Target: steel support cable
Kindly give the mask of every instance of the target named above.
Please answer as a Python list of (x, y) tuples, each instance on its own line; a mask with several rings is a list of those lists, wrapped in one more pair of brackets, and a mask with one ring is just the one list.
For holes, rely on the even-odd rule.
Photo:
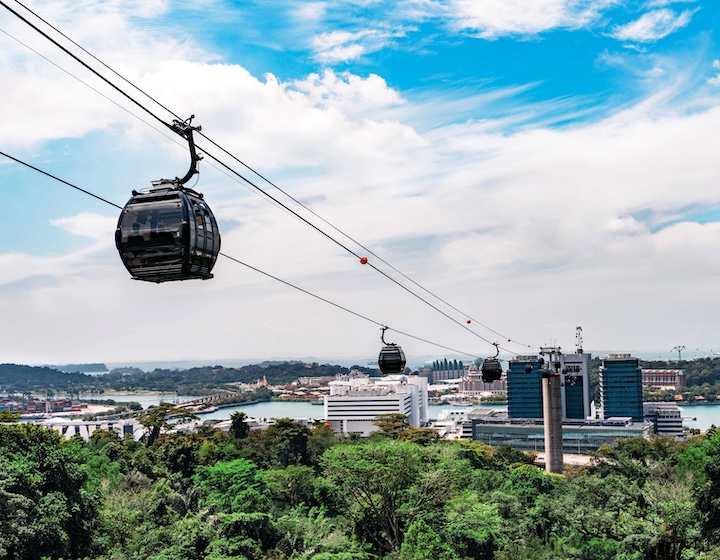
[(254, 267), (246, 263), (228, 255), (220, 251), (220, 255), (232, 261), (242, 265), (252, 270), (284, 284), (319, 300), (329, 304), (339, 309), (386, 329), (416, 340), (457, 353), (473, 357), (481, 358), (473, 354), (448, 347), (405, 332), (385, 325), (377, 321), (334, 302), (282, 279)]
[[(218, 254), (231, 261), (244, 266), (256, 272), (312, 297), (333, 306), (354, 316), (360, 318), (377, 326), (384, 327), (397, 333), (422, 342), (460, 354), (478, 358), (480, 357), (474, 354), (449, 347), (385, 325), (358, 312), (352, 310), (314, 293), (255, 267), (225, 253), (221, 252)], [(1, 155), (15, 162), (61, 183), (111, 206), (122, 211), (123, 207), (80, 187), (58, 177), (26, 162), (10, 155), (3, 151), (0, 151)]]
[[(46, 61), (76, 80), (129, 114), (168, 138), (172, 141), (179, 145), (181, 144), (176, 139), (124, 107), (83, 80), (40, 53), (28, 45), (0, 28), (0, 31)], [(59, 47), (63, 49), (66, 53), (89, 69), (104, 81), (119, 91), (126, 97), (132, 100), (135, 104), (167, 127), (172, 129), (172, 127), (163, 121), (148, 109), (136, 101), (105, 78), (96, 72), (74, 55), (62, 47), (56, 42), (9, 8), (5, 3), (0, 0), (0, 5), (4, 6)], [(266, 196), (269, 201), (286, 210), (291, 212), (291, 210), (270, 195), (260, 189), (240, 174), (223, 164), (225, 168), (231, 171), (251, 186)], [(130, 85), (173, 115), (176, 116), (173, 112), (157, 101), (142, 90), (98, 59), (93, 54), (87, 53), (92, 57), (109, 69)], [(16, 0), (16, 2), (24, 7), (34, 15), (65, 37), (84, 51), (87, 51), (32, 11)], [(217, 169), (233, 179), (232, 175), (228, 175), (225, 171), (213, 165)], [(307, 221), (294, 212), (295, 217), (307, 223)]]
[(130, 86), (165, 110), (176, 118), (182, 120), (179, 116), (156, 99), (131, 82), (122, 75), (75, 41), (63, 32), (27, 6), (18, 0), (13, 1), (19, 5), (71, 43), (118, 77)]
[[(174, 130), (172, 126), (167, 123), (80, 58), (9, 6), (2, 0), (0, 0), (0, 4), (17, 17), (118, 92), (169, 129)], [(361, 258), (358, 254), (300, 215), (276, 199), (234, 170), (198, 146), (204, 153), (271, 199), (311, 227), (356, 257)], [(487, 339), (461, 323), (377, 267), (371, 264), (372, 268), (456, 324), (490, 345), (495, 345)], [(201, 133), (200, 134), (205, 138), (269, 184), (273, 186), (311, 213), (317, 217), (317, 214), (295, 199), (283, 190)], [(173, 115), (175, 114), (113, 70), (113, 72), (137, 90)], [(319, 218), (352, 241), (367, 250), (364, 246), (322, 218)], [(16, 0), (17, 3), (55, 30), (58, 30)], [(437, 299), (448, 305), (446, 302), (428, 290), (419, 286)], [(518, 353), (503, 347), (502, 349), (513, 354)], [(499, 334), (495, 331), (478, 323), (485, 328)], [(58, 31), (62, 36), (67, 38), (65, 34)], [(95, 56), (89, 55), (96, 60), (100, 62)], [(88, 51), (78, 45), (84, 52)], [(73, 44), (78, 44), (68, 38)], [(395, 267), (386, 264), (397, 271)], [(102, 62), (106, 68), (110, 68)], [(457, 311), (465, 316), (462, 312)], [(413, 281), (416, 285), (420, 285)]]
[[(64, 73), (88, 88), (119, 108), (140, 121), (178, 145), (182, 147), (186, 147), (172, 136), (141, 117), (100, 91), (77, 76), (42, 54), (5, 30), (0, 28), (0, 32), (4, 34), (38, 56)], [(254, 192), (249, 181), (236, 173), (235, 176), (211, 162), (210, 165), (228, 177), (241, 184), (237, 177), (241, 177), (248, 184), (246, 186), (250, 192)], [(278, 201), (266, 194), (268, 201), (281, 208), (282, 206)], [(154, 101), (154, 99), (130, 82), (127, 82)], [(156, 101), (161, 107), (165, 108), (163, 105)], [(118, 74), (123, 80), (128, 81), (124, 78)], [(301, 221), (301, 217), (295, 216)], [(173, 115), (172, 111), (168, 110)]]
[[(260, 187), (226, 164), (207, 150), (196, 146), (202, 151), (205, 156), (209, 157), (232, 173), (236, 175), (267, 197), (272, 199), (287, 211), (298, 218), (325, 237), (359, 259), (360, 255), (345, 245), (283, 203), (273, 197)], [(370, 263), (368, 263), (373, 269), (392, 282), (454, 323), (485, 342), (490, 345), (494, 345), (494, 343), (455, 319), (447, 313), (412, 290), (382, 270)], [(518, 354), (504, 347), (500, 347), (504, 350), (513, 354)]]
[[(318, 214), (302, 202), (298, 200), (271, 180), (266, 177), (200, 131), (198, 134), (204, 138), (214, 146), (233, 159), (264, 181), (317, 218), (374, 257), (410, 282), (460, 315), (469, 319), (481, 327), (507, 340), (519, 345), (534, 348), (530, 345), (527, 345), (516, 341), (500, 332), (486, 325), (467, 314), (451, 304), (444, 299), (423, 286), (374, 252), (352, 236), (348, 234)], [(374, 269), (387, 277), (385, 273), (373, 266)], [(489, 341), (483, 338), (487, 343)]]
[(0, 150), (0, 155), (42, 174), (77, 190), (94, 198), (121, 210), (124, 208), (116, 204), (91, 192), (81, 188), (58, 177), (10, 155)]
[[(167, 138), (181, 147), (186, 148), (187, 146), (176, 139), (175, 135), (170, 135), (162, 129), (157, 127), (145, 119), (133, 112), (74, 74), (39, 52), (27, 44), (0, 27), (0, 33), (2, 33), (36, 55), (41, 58), (81, 84), (93, 91), (128, 114)], [(208, 163), (214, 168), (236, 182), (240, 183), (237, 178), (225, 170), (212, 163)], [(253, 192), (252, 188), (248, 186), (248, 191)], [(147, 95), (135, 86), (133, 86), (145, 95)], [(269, 199), (271, 203), (275, 201), (273, 199)]]
[(171, 136), (164, 131), (131, 111), (96, 88), (86, 82), (74, 74), (39, 52), (27, 44), (0, 27), (0, 32), (24, 47), (56, 68), (85, 86), (108, 101), (135, 118), (180, 146), (185, 146)]
[[(470, 319), (479, 326), (509, 341), (522, 346), (533, 347), (516, 341), (506, 335), (488, 326), (451, 304), (404, 273), (353, 237), (324, 218), (269, 179), (200, 131), (196, 131), (199, 135), (261, 179), (317, 218), (371, 255), (416, 286), (457, 313)], [(176, 118), (181, 119), (178, 115), (165, 105), (126, 78), (82, 46), (30, 8), (18, 0), (13, 1), (63, 37), (130, 86)]]
[(143, 105), (88, 64), (38, 27), (16, 11), (6, 4), (4, 0), (0, 0), (0, 5), (6, 9), (56, 46), (84, 67), (141, 109), (165, 126), (174, 131), (173, 126), (164, 121)]

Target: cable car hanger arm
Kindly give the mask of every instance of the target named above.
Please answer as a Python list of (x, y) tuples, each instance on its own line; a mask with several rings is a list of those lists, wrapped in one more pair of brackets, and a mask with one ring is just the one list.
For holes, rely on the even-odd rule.
[(192, 115), (184, 121), (173, 119), (173, 125), (166, 124), (169, 128), (187, 141), (189, 146), (191, 161), (189, 171), (181, 178), (176, 178), (172, 182), (179, 186), (181, 186), (188, 182), (194, 175), (198, 173), (197, 164), (203, 158), (197, 154), (193, 136), (193, 131), (202, 131), (202, 126), (193, 127), (191, 123), (195, 115)]

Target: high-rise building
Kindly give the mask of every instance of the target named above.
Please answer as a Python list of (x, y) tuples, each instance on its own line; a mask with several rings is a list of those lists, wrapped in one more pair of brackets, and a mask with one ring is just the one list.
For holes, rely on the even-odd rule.
[(543, 418), (542, 375), (540, 362), (538, 356), (520, 356), (510, 361), (507, 376), (508, 408), (508, 418)]
[(561, 364), (561, 382), (562, 420), (575, 419), (587, 419), (590, 415), (590, 370), (591, 354), (579, 351), (578, 353), (562, 354), (560, 358)]
[(638, 359), (633, 357), (629, 354), (611, 354), (603, 358), (600, 374), (600, 392), (602, 412), (602, 417), (606, 419), (617, 417), (629, 417), (638, 422), (643, 421), (642, 384), (642, 376)]

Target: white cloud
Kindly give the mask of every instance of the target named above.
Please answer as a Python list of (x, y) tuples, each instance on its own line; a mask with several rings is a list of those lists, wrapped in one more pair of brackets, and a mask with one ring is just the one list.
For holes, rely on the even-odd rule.
[(313, 38), (313, 49), (318, 60), (325, 63), (347, 62), (358, 59), (365, 54), (375, 52), (382, 49), (396, 38), (405, 36), (405, 30), (366, 29), (358, 32), (334, 31), (321, 34)]
[(688, 25), (697, 10), (686, 10), (680, 13), (674, 11), (669, 9), (661, 9), (648, 12), (644, 14), (636, 20), (625, 25), (615, 27), (611, 35), (612, 37), (622, 41), (653, 42), (659, 40)]
[(327, 2), (303, 2), (296, 6), (293, 12), (293, 17), (297, 19), (299, 23), (304, 25), (311, 24), (315, 24), (321, 21), (325, 15), (327, 10)]
[(475, 31), (482, 38), (492, 39), (506, 35), (533, 35), (556, 29), (577, 29), (589, 26), (598, 21), (604, 9), (615, 4), (614, 0), (581, 1), (577, 0), (450, 0), (448, 4), (453, 27), (458, 30)]
[[(206, 98), (216, 112), (205, 113), (204, 132), (268, 173), (293, 194), (313, 201), (312, 208), (427, 286), (514, 337), (537, 343), (560, 335), (548, 323), (583, 321), (594, 347), (667, 345), (679, 331), (656, 331), (664, 316), (657, 303), (672, 294), (684, 294), (683, 305), (697, 320), (689, 328), (698, 344), (713, 319), (708, 313), (720, 300), (703, 286), (713, 285), (720, 267), (711, 256), (720, 241), (719, 225), (689, 223), (680, 210), (689, 206), (712, 207), (720, 203), (716, 190), (717, 158), (710, 139), (720, 125), (720, 109), (685, 116), (639, 106), (602, 122), (554, 130), (536, 129), (501, 135), (483, 122), (449, 126), (421, 134), (401, 122), (373, 121), (374, 108), (358, 119), (352, 105), (396, 106), (399, 96), (380, 80), (328, 73), (291, 84), (253, 78), (239, 66), (189, 66), (184, 70), (195, 79), (172, 102)], [(55, 223), (79, 235), (93, 230), (94, 250), (51, 258), (0, 254), (0, 267), (11, 272), (0, 294), (4, 320), (0, 332), (14, 352), (6, 359), (34, 361), (72, 361), (82, 341), (82, 355), (102, 360), (192, 358), (189, 348), (179, 351), (173, 325), (193, 323), (196, 345), (215, 358), (317, 355), (326, 352), (357, 355), (368, 338), (368, 353), (375, 352), (375, 328), (222, 258), (213, 281), (154, 285), (130, 281), (114, 251), (110, 219), (77, 215)], [(447, 333), (444, 323), (315, 232), (255, 197), (247, 197), (206, 165), (201, 179), (207, 198), (224, 223), (223, 249), (226, 253), (394, 327), (461, 348), (476, 348), (476, 341)], [(651, 214), (679, 219), (678, 224), (655, 231), (654, 225), (638, 216)], [(48, 342), (41, 357), (27, 341), (29, 329)], [(433, 348), (402, 340), (407, 352), (434, 353)], [(151, 346), (138, 337), (138, 325), (154, 332)], [(538, 320), (516, 322), (516, 309)]]
[[(718, 75), (712, 78), (708, 79), (708, 83), (715, 86), (720, 85), (720, 72)], [(713, 63), (712, 67), (715, 69), (720, 69), (720, 60), (714, 60)]]
[(631, 216), (622, 216), (612, 219), (608, 224), (608, 230), (612, 233), (618, 235), (636, 235), (645, 234), (648, 232), (648, 228), (643, 224)]
[(315, 107), (335, 107), (347, 115), (373, 115), (377, 118), (378, 113), (404, 103), (397, 91), (388, 87), (386, 82), (379, 76), (372, 74), (365, 78), (349, 73), (338, 74), (330, 70), (325, 70), (322, 75), (312, 74), (303, 80), (293, 82), (292, 88), (303, 93)]
[[(5, 83), (12, 83), (13, 87), (0, 88), (0, 105), (14, 107), (13, 111), (5, 114), (0, 134), (0, 141), (6, 146), (23, 146), (57, 138), (78, 138), (89, 132), (115, 124), (128, 123), (128, 116), (79, 81), (82, 80), (122, 106), (136, 113), (142, 112), (80, 65), (15, 18), (2, 27), (9, 35), (0, 34), (0, 72)], [(143, 73), (155, 71), (160, 61), (198, 59), (202, 51), (190, 41), (175, 33), (148, 33), (147, 28), (131, 24), (133, 18), (153, 18), (165, 13), (168, 5), (167, 0), (122, 2), (92, 2), (72, 3), (56, 0), (48, 0), (36, 9), (49, 21), (112, 67), (142, 84)], [(213, 56), (206, 54), (201, 58), (212, 60)], [(35, 52), (48, 59), (42, 60)], [(98, 64), (93, 64), (98, 70), (102, 67)]]
[(117, 224), (117, 219), (89, 212), (84, 212), (73, 216), (51, 220), (51, 225), (73, 234), (92, 238), (98, 240), (107, 239), (112, 236)]
[(642, 6), (646, 9), (661, 7), (677, 4), (693, 4), (697, 3), (697, 0), (649, 0)]

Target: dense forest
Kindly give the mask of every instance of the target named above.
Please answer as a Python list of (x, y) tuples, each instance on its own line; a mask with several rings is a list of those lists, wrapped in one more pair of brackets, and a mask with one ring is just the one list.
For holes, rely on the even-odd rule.
[(533, 458), (508, 448), (493, 448), (474, 441), (439, 441), (428, 430), (410, 428), (400, 417), (381, 418), (379, 432), (366, 439), (336, 437), (323, 422), (310, 429), (285, 418), (264, 431), (249, 430), (241, 413), (235, 414), (229, 434), (207, 426), (195, 433), (165, 433), (170, 408), (148, 412), (144, 420), (152, 435), (140, 443), (108, 431), (96, 431), (87, 444), (77, 437), (65, 442), (56, 432), (28, 424), (0, 424), (0, 559), (17, 560), (202, 560), (311, 560), (626, 559), (717, 559), (720, 552), (720, 432), (713, 430), (688, 442), (626, 439), (598, 451), (594, 466), (567, 468), (565, 475), (549, 475), (532, 464)]

